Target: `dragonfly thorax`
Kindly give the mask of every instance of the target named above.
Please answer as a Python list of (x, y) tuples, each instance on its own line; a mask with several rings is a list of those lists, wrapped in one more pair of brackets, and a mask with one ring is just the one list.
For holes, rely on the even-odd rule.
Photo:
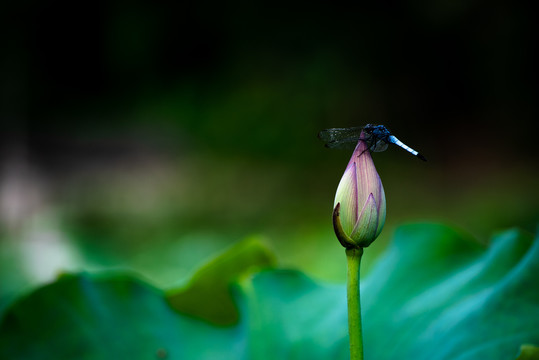
[(379, 125), (367, 124), (363, 129), (364, 132), (372, 137), (376, 139), (382, 140), (386, 142), (389, 142), (389, 138), (391, 135), (390, 131), (384, 126), (383, 125)]
[(383, 125), (379, 125), (367, 124), (363, 129), (366, 136), (366, 140), (368, 148), (372, 151), (376, 152), (385, 151), (391, 141), (391, 134), (389, 130)]

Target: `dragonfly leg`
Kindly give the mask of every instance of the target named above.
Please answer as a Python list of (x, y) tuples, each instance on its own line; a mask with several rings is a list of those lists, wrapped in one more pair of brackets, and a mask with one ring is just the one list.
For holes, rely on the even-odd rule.
[(367, 140), (363, 139), (358, 140), (361, 141), (365, 142), (366, 146), (365, 150), (362, 151), (358, 156), (358, 158), (362, 156), (364, 152), (369, 151), (370, 151), (371, 147), (373, 146), (372, 142), (372, 138)]

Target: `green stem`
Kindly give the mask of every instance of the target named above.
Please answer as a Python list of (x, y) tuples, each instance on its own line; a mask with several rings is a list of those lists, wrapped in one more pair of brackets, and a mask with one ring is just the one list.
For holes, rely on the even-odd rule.
[(347, 291), (348, 313), (349, 336), (350, 346), (350, 360), (363, 360), (363, 349), (362, 332), (361, 317), (360, 294), (360, 286), (359, 282), (361, 258), (363, 254), (363, 248), (350, 248), (346, 250), (348, 270), (347, 279)]

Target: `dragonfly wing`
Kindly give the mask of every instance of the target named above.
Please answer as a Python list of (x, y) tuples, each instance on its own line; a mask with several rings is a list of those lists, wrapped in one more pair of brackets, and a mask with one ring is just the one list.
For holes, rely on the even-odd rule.
[(380, 139), (379, 139), (370, 147), (371, 151), (376, 152), (380, 152), (385, 151), (388, 147), (388, 143)]
[(349, 139), (344, 139), (337, 141), (331, 141), (326, 143), (325, 146), (329, 148), (340, 149), (354, 149), (357, 144), (359, 140), (356, 138), (347, 138)]
[(326, 129), (319, 132), (318, 137), (322, 140), (328, 143), (330, 142), (339, 141), (345, 140), (349, 138), (354, 138), (359, 139), (360, 134), (363, 127), (352, 127), (350, 128), (338, 128)]

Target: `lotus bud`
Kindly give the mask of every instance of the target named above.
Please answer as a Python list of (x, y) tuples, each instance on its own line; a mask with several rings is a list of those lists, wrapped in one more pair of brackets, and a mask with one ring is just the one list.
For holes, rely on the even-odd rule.
[(338, 239), (345, 248), (361, 248), (369, 246), (379, 235), (385, 223), (386, 209), (385, 193), (379, 176), (377, 172), (362, 133), (357, 145), (337, 189), (334, 205), (333, 219), (334, 229)]

